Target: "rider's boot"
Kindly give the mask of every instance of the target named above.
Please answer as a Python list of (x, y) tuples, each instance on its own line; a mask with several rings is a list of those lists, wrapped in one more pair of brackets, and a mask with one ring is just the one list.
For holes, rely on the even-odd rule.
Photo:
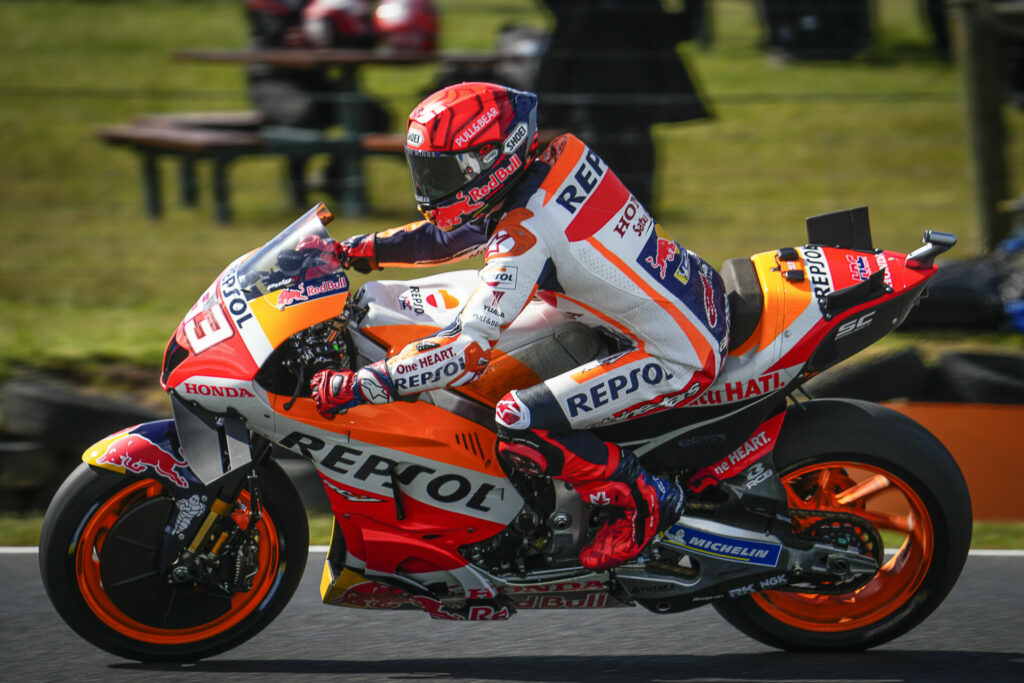
[(637, 556), (656, 535), (673, 524), (683, 514), (684, 498), (682, 487), (668, 480), (648, 473), (631, 452), (620, 448), (619, 464), (607, 482), (580, 483), (577, 487), (584, 499), (595, 505), (611, 505), (623, 509), (623, 515), (605, 524), (582, 550), (580, 556), (581, 563), (588, 568), (598, 570), (614, 567)]
[(656, 534), (670, 526), (681, 516), (684, 506), (683, 490), (679, 485), (648, 473), (631, 452), (586, 432), (562, 434), (533, 430), (529, 437), (499, 442), (499, 454), (515, 468), (528, 474), (547, 475), (572, 485), (584, 500), (591, 504), (621, 508), (622, 514), (605, 524), (581, 551), (580, 558), (582, 564), (589, 569), (600, 570), (616, 566), (637, 556)]

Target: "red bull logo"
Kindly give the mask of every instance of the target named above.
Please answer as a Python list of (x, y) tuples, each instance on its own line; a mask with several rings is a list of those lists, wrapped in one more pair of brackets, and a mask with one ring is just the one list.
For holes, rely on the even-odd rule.
[(339, 279), (329, 279), (316, 283), (308, 283), (305, 287), (305, 293), (311, 298), (317, 298), (330, 295), (341, 292), (347, 291), (347, 281), (343, 278)]
[(157, 475), (183, 489), (189, 488), (189, 483), (184, 474), (188, 467), (187, 461), (181, 456), (173, 452), (170, 442), (166, 438), (166, 432), (155, 440), (149, 437), (157, 435), (144, 433), (152, 430), (146, 425), (141, 425), (100, 443), (91, 451), (86, 454), (89, 462), (98, 466), (110, 465), (116, 467), (122, 467), (127, 471), (140, 475), (150, 473)]
[(458, 201), (448, 206), (426, 211), (424, 214), (428, 221), (433, 222), (437, 227), (442, 229), (459, 225), (469, 216), (484, 205), (482, 201), (471, 197), (461, 191), (455, 196)]
[(489, 195), (501, 187), (505, 181), (518, 171), (522, 165), (522, 161), (519, 156), (512, 156), (508, 163), (504, 166), (496, 169), (492, 172), (489, 182), (484, 186), (470, 188), (469, 193), (472, 200), (476, 202), (481, 202)]
[(660, 272), (660, 278), (665, 279), (667, 275), (668, 264), (675, 259), (679, 249), (677, 244), (672, 240), (658, 237), (655, 249), (655, 253), (646, 257), (645, 262), (653, 268)]
[[(347, 279), (343, 276), (332, 274), (328, 277), (314, 282), (299, 282), (296, 288), (285, 289), (280, 291), (277, 299), (276, 306), (280, 311), (288, 307), (335, 294), (346, 292), (348, 285)], [(307, 276), (314, 271), (307, 271)]]
[(305, 283), (299, 283), (298, 289), (284, 289), (279, 294), (276, 307), (280, 310), (292, 305), (308, 301), (310, 298), (305, 295)]

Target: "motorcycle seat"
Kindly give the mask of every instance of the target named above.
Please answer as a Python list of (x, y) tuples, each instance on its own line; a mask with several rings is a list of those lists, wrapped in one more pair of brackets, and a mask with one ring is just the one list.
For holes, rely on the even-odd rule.
[(751, 336), (756, 328), (762, 313), (764, 300), (761, 285), (753, 262), (748, 258), (734, 258), (725, 261), (720, 272), (724, 282), (729, 305), (730, 317), (730, 350), (738, 348)]

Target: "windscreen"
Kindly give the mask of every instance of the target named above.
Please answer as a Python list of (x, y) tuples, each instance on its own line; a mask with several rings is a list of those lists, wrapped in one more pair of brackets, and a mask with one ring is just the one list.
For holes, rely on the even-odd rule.
[(314, 280), (334, 273), (336, 269), (332, 268), (322, 260), (316, 250), (297, 251), (296, 246), (305, 237), (313, 235), (326, 240), (330, 237), (317, 211), (318, 207), (314, 207), (245, 260), (237, 269), (238, 283), (249, 299), (293, 286), (302, 280)]

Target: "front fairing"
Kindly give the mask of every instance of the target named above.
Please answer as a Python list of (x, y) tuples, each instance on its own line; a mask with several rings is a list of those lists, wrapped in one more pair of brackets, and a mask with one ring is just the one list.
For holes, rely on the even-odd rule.
[(179, 325), (165, 352), (161, 381), (164, 388), (219, 414), (233, 408), (246, 415), (246, 398), (267, 405), (265, 393), (253, 382), (258, 370), (276, 348), (298, 331), (342, 314), (348, 294), (348, 280), (343, 272), (333, 268), (313, 251), (298, 252), (295, 247), (304, 237), (315, 235), (323, 239), (330, 238), (325, 226), (330, 219), (329, 211), (321, 204), (309, 211), (262, 247), (239, 258), (225, 269), (193, 306)]

